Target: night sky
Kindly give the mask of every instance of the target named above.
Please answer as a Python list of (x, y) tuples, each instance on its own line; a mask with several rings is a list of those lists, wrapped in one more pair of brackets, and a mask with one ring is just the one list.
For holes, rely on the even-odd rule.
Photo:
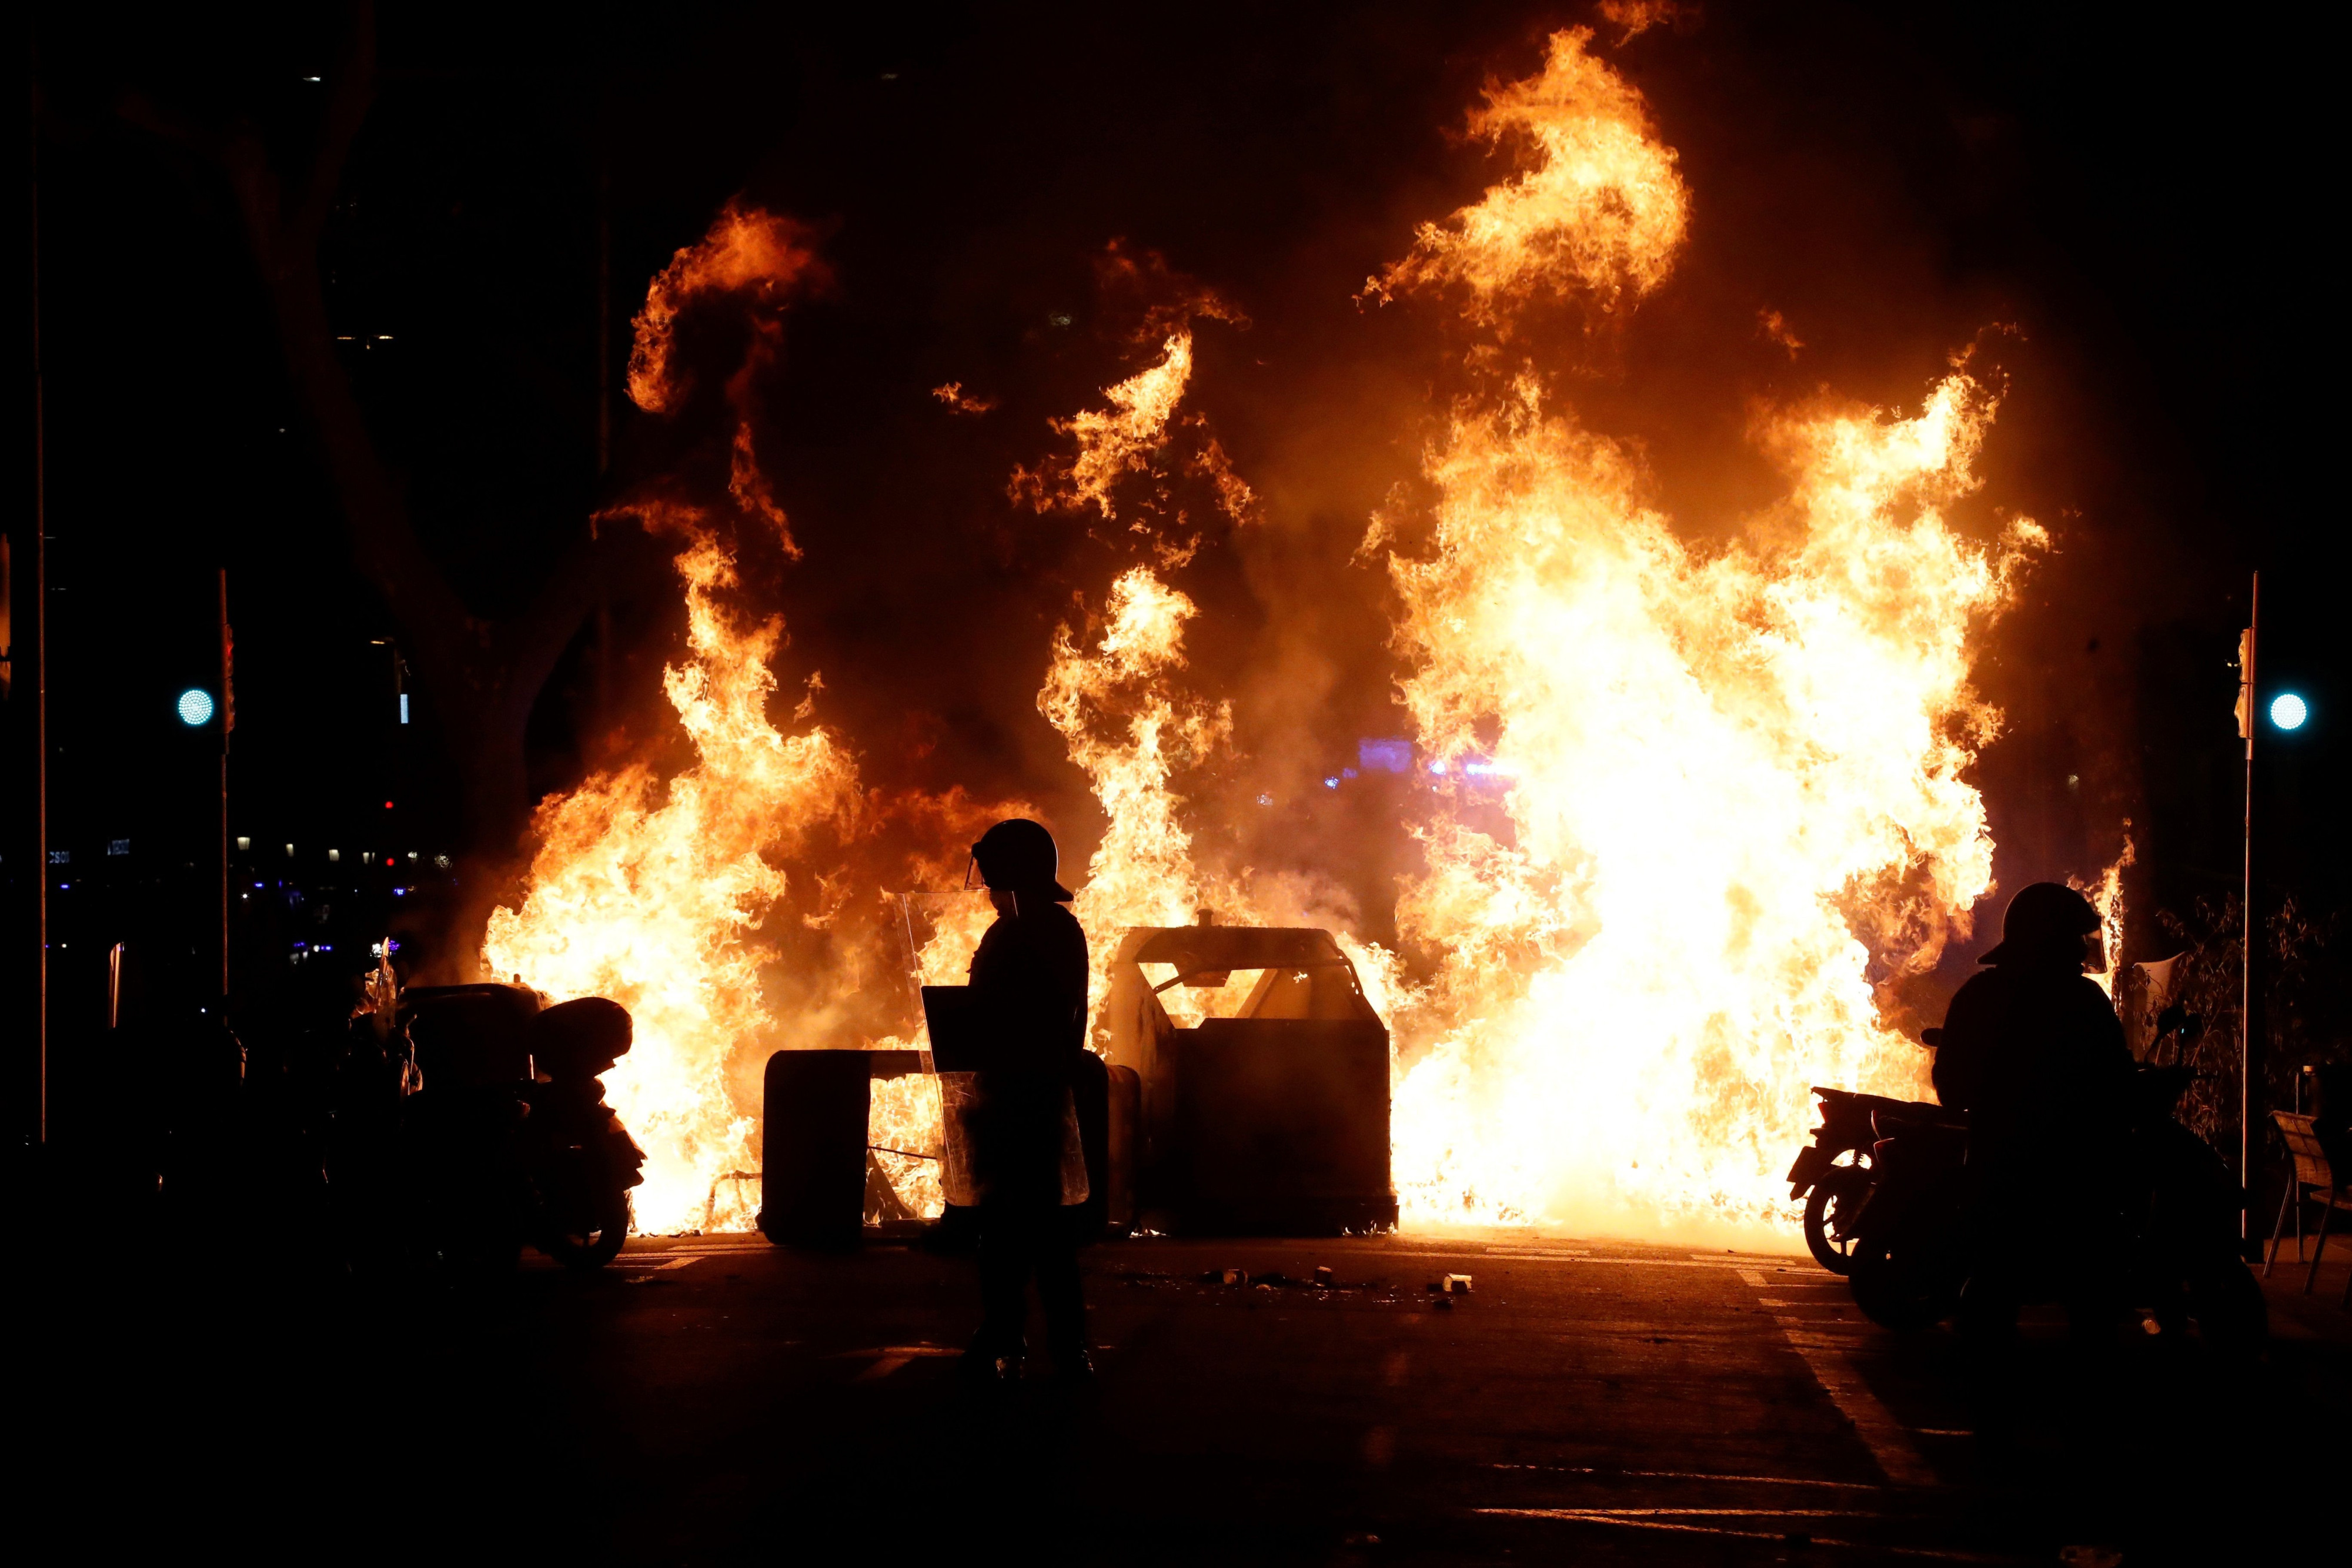
[[(1193, 399), (1265, 506), (1251, 529), (1217, 531), (1178, 582), (1203, 606), (1191, 686), (1234, 699), (1238, 750), (1223, 794), (1298, 789), (1368, 737), (1402, 733), (1380, 583), (1350, 560), (1370, 511), (1413, 473), (1447, 397), (1451, 342), (1434, 311), (1359, 307), (1362, 280), (1510, 167), (1457, 133), (1484, 81), (1529, 73), (1550, 30), (1594, 22), (1588, 6), (1526, 5), (1125, 7), (385, 6), (376, 96), (339, 186), (320, 252), (343, 363), (429, 550), (477, 614), (508, 614), (594, 510), (694, 460), (696, 436), (629, 408), (617, 373), (647, 278), (737, 193), (816, 226), (835, 287), (793, 309), (761, 437), (803, 559), (746, 557), (751, 589), (790, 625), (784, 689), (824, 672), (819, 716), (856, 738), (868, 784), (1035, 800), (1081, 856), (1100, 821), (1034, 702), (1052, 631), (1132, 557), (1118, 535), (1013, 507), (1004, 479), (1054, 444), (1046, 424), (1140, 366), (1134, 310), (1096, 281), (1114, 239), (1230, 298), (1250, 326), (1202, 325)], [(1559, 392), (1597, 429), (1643, 439), (1659, 502), (1693, 538), (1731, 537), (1776, 481), (1741, 436), (1755, 401), (1836, 392), (1905, 407), (1969, 344), (2009, 388), (1965, 525), (1981, 537), (2019, 511), (2057, 533), (1979, 670), (2011, 726), (1979, 764), (2006, 884), (2099, 870), (2134, 821), (2136, 907), (2181, 907), (2235, 885), (2241, 804), (2231, 664), (2252, 568), (2265, 571), (2265, 674), (2310, 696), (2314, 723), (2270, 746), (2268, 876), (2322, 909), (2344, 904), (2345, 685), (2335, 637), (2336, 403), (2312, 368), (2339, 363), (2321, 52), (2221, 17), (2179, 26), (2140, 6), (1713, 5), (1603, 53), (1643, 91), (1693, 192), (1693, 233), (1672, 281), (1613, 335), (1556, 325)], [(306, 841), (377, 832), (497, 872), (513, 847), (470, 841), (427, 688), (406, 731), (393, 724), (392, 615), (351, 558), (334, 488), (281, 365), (268, 303), (217, 168), (153, 123), (257, 124), (284, 169), (306, 167), (336, 58), (339, 18), (196, 20), (92, 6), (39, 21), (39, 221), (52, 609), (53, 839), (79, 845), (187, 832), (208, 753), (172, 720), (173, 694), (207, 675), (213, 570), (229, 569), (238, 663), (235, 831)], [(662, 740), (658, 677), (682, 624), (659, 551), (621, 541), (607, 643), (584, 625), (532, 712), (529, 786), (541, 792)], [(1331, 865), (1370, 893), (1402, 863), (1339, 815), (1272, 850), (1239, 823), (1204, 822), (1207, 843)], [(951, 379), (1001, 404), (982, 419), (951, 416), (929, 391)], [(1804, 339), (1794, 359), (1755, 330), (1769, 307)], [(609, 467), (598, 472), (599, 396), (613, 421)], [(599, 256), (610, 272), (600, 387)]]

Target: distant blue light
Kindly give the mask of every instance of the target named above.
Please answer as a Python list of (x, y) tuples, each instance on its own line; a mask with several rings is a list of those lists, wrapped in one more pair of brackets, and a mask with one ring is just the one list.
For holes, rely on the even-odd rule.
[(1413, 747), (1410, 741), (1399, 739), (1363, 738), (1359, 742), (1359, 766), (1367, 771), (1383, 771), (1398, 774), (1408, 772), (1412, 763)]
[(2270, 718), (2275, 727), (2284, 730), (2293, 730), (2302, 727), (2308, 716), (2307, 705), (2302, 697), (2293, 693), (2284, 693), (2274, 698), (2269, 708)]
[(410, 722), (409, 694), (404, 692), (399, 695), (399, 723), (405, 726)]
[(407, 890), (404, 887), (395, 887), (392, 890), (394, 896), (404, 896)]
[(1336, 790), (1339, 783), (1339, 778), (1335, 776), (1326, 778), (1323, 781), (1328, 789)]
[(177, 713), (183, 723), (191, 727), (202, 727), (210, 721), (215, 712), (214, 700), (208, 693), (201, 688), (188, 688), (179, 695), (176, 705)]
[(1444, 759), (1433, 760), (1428, 770), (1433, 775), (1444, 776), (1448, 770), (1448, 765)]

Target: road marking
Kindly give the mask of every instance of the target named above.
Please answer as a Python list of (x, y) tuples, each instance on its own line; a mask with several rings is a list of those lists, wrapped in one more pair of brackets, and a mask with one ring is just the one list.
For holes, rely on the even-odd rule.
[(1752, 1266), (1728, 1261), (1605, 1256), (1578, 1253), (1491, 1250), (1476, 1256), (1490, 1260), (1556, 1261), (1601, 1265), (1654, 1266), (1682, 1268), (1750, 1270)]
[(1872, 1511), (1824, 1509), (1643, 1507), (1640, 1508), (1601, 1508), (1534, 1511), (1571, 1513), (1579, 1517), (1624, 1518), (1685, 1517), (1804, 1518), (1828, 1518), (1877, 1521), (1897, 1520), (1908, 1517)]
[(1501, 1463), (1496, 1463), (1491, 1469), (1633, 1479), (1683, 1479), (1729, 1483), (1758, 1484), (1876, 1491), (1886, 1490), (1884, 1484), (1798, 1478), (1752, 1476), (1703, 1472), (1614, 1469), (1592, 1467), (1564, 1467)]
[[(1847, 1359), (1842, 1343), (1815, 1331), (1815, 1322), (1775, 1312), (1774, 1318), (1788, 1343), (1798, 1352), (1837, 1408), (1847, 1417), (1888, 1479), (1901, 1486), (1937, 1486), (1937, 1478), (1911, 1443), (1909, 1435), (1870, 1389)], [(1744, 1283), (1761, 1289), (1769, 1282), (1760, 1272), (1749, 1268), (1740, 1271)]]
[[(1717, 1526), (1678, 1523), (1653, 1518), (1629, 1517), (1601, 1510), (1490, 1509), (1472, 1511), (1482, 1515), (1537, 1519), (1786, 1542), (1789, 1532), (1731, 1530)], [(1895, 1546), (1809, 1535), (1807, 1545), (1843, 1548), (1888, 1554), (1969, 1563), (2009, 1563), (2019, 1560), (1939, 1549)]]
[(853, 1378), (854, 1382), (877, 1381), (890, 1375), (915, 1359), (956, 1356), (962, 1353), (946, 1347), (929, 1345), (888, 1346), (842, 1353), (835, 1359), (873, 1358), (870, 1364)]
[(665, 1258), (657, 1261), (647, 1261), (644, 1254), (635, 1258), (625, 1256), (616, 1260), (620, 1266), (640, 1268), (647, 1272), (670, 1270), (681, 1269), (710, 1254), (696, 1253)]

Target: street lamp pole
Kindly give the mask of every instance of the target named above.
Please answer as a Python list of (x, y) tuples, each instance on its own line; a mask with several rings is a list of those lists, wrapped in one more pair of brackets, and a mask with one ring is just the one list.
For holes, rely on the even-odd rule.
[(2260, 938), (2260, 924), (2255, 907), (2254, 847), (2255, 772), (2255, 740), (2260, 717), (2257, 676), (2259, 615), (2259, 570), (2252, 578), (2248, 627), (2244, 631), (2241, 652), (2242, 698), (2241, 707), (2245, 773), (2242, 905), (2241, 1110), (2240, 1169), (2243, 1195), (2241, 1206), (2242, 1240), (2250, 1229), (2256, 1015), (2255, 957)]
[(230, 738), (235, 720), (233, 687), (233, 634), (228, 617), (227, 573), (225, 568), (217, 571), (217, 621), (220, 694), (217, 811), (217, 877), (219, 987), (224, 1026), (229, 990), (229, 883), (230, 880), (228, 778)]

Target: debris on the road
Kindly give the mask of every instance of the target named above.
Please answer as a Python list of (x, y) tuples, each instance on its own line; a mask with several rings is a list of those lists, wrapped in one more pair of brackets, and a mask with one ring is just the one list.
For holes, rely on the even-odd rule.
[(1473, 1288), (1473, 1277), (1466, 1274), (1448, 1273), (1427, 1287), (1430, 1291), (1443, 1295), (1470, 1294)]
[(1227, 1268), (1219, 1271), (1219, 1279), (1215, 1281), (1231, 1286), (1247, 1285), (1250, 1281), (1250, 1276), (1245, 1270), (1238, 1268)]
[(1328, 1287), (1332, 1285), (1335, 1278), (1333, 1270), (1327, 1266), (1316, 1266), (1313, 1271), (1313, 1283), (1319, 1287)]

